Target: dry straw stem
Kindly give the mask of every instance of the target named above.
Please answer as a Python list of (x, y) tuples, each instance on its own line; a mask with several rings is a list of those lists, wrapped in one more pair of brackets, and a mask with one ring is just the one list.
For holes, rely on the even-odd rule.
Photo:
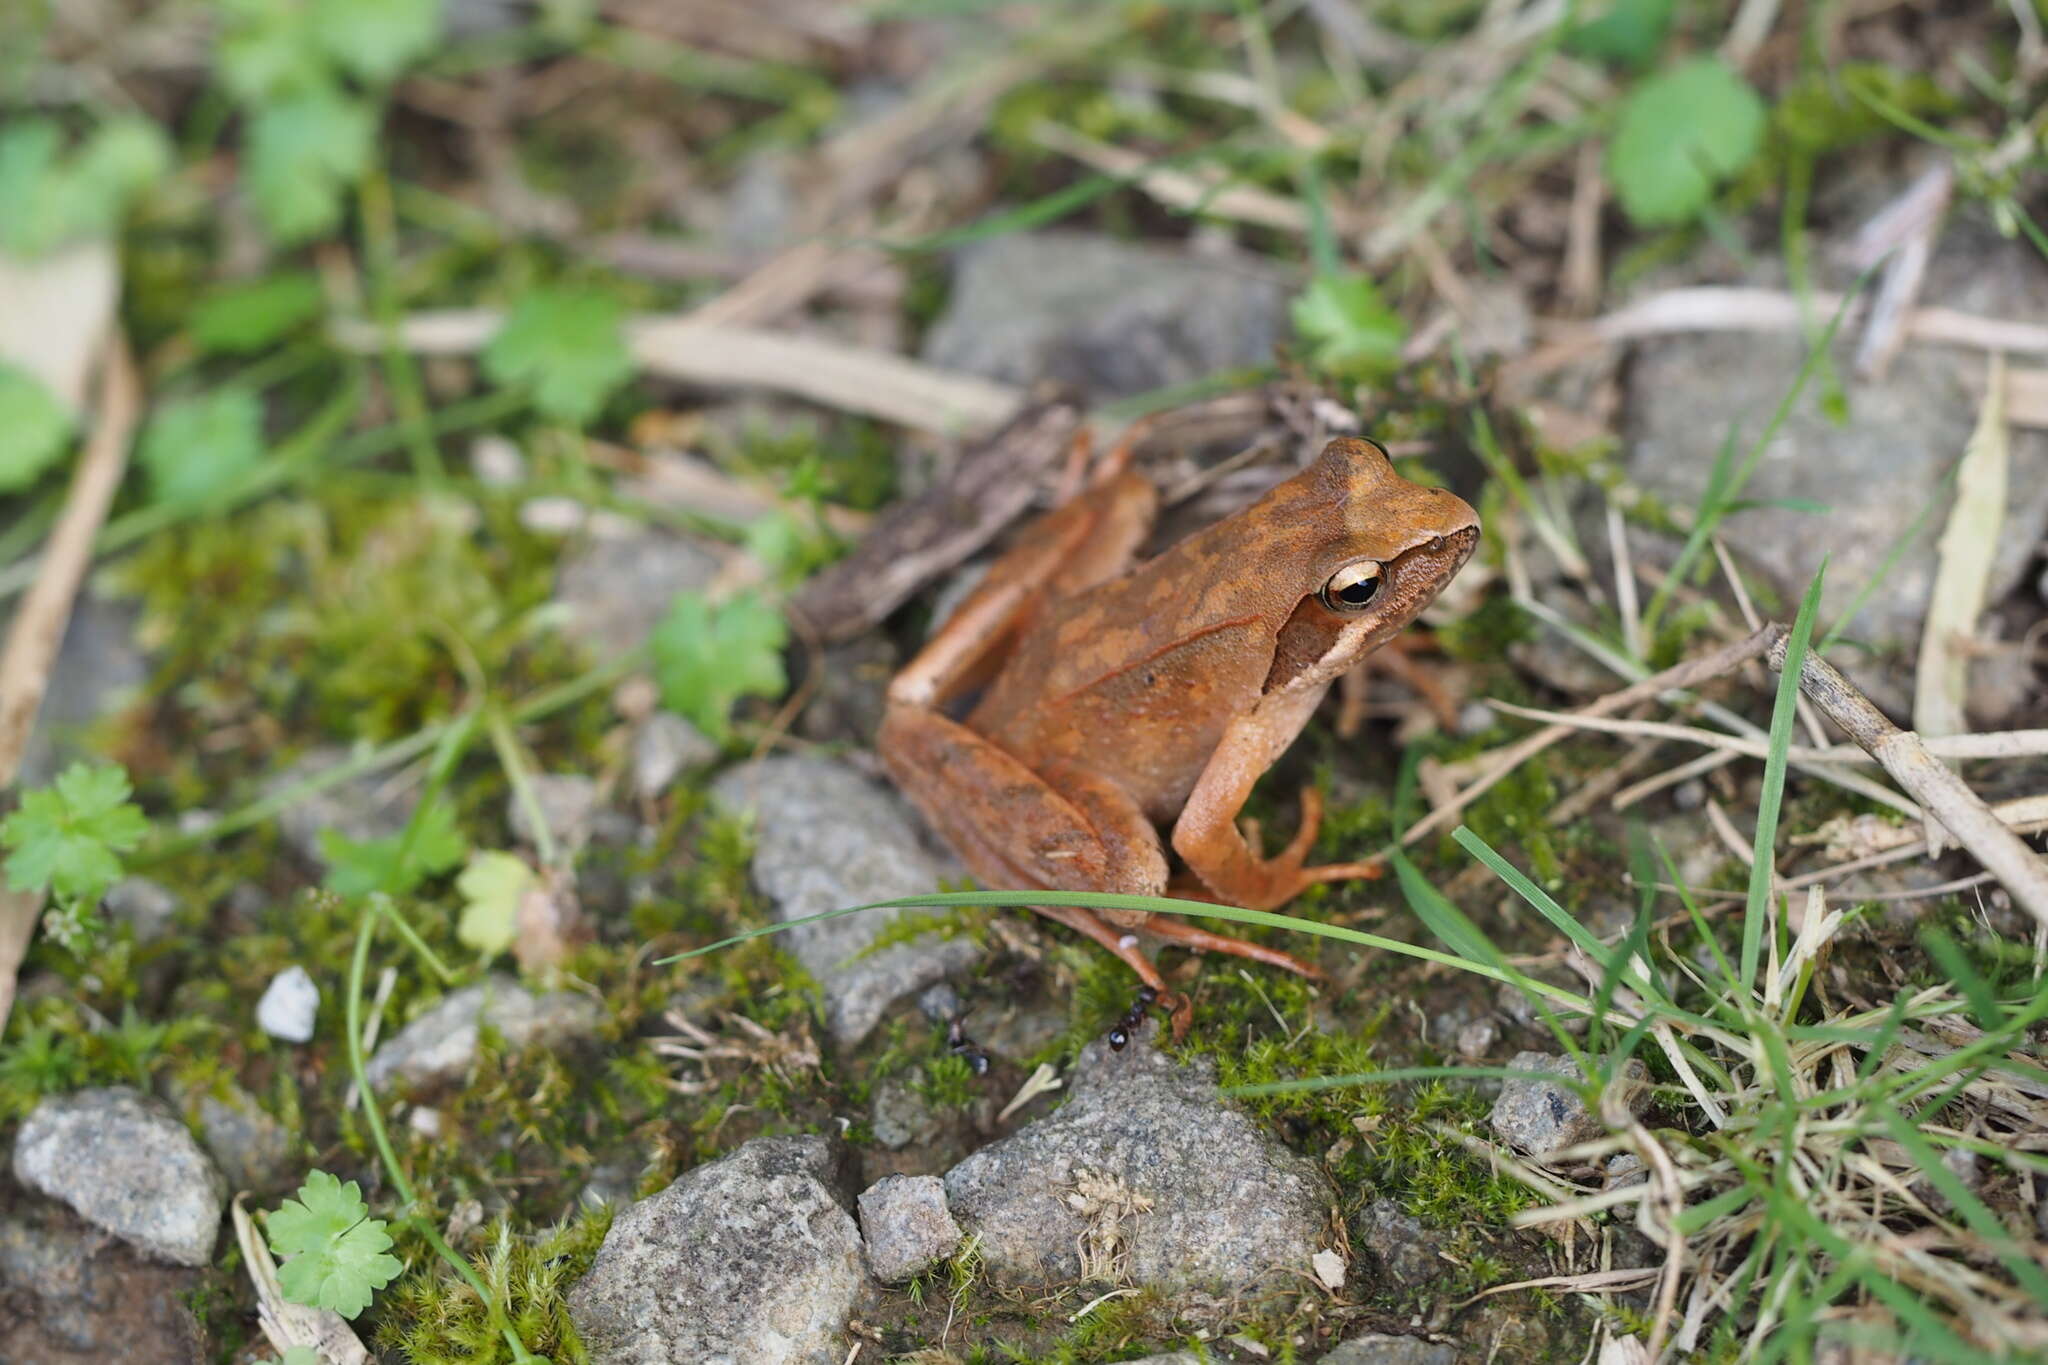
[[(1675, 690), (1684, 690), (1729, 673), (1746, 661), (1760, 657), (1771, 641), (1773, 627), (1766, 627), (1709, 653), (1678, 664), (1588, 704), (1572, 714), (1575, 718), (1602, 718)], [(1520, 765), (1574, 733), (1572, 724), (1554, 723), (1497, 751), (1485, 772), (1450, 801), (1411, 825), (1401, 838), (1402, 846), (1409, 846), (1453, 821), (1465, 808)]]
[[(647, 373), (681, 382), (712, 387), (758, 387), (778, 390), (821, 405), (943, 435), (974, 434), (998, 427), (1024, 404), (1024, 392), (1012, 386), (938, 369), (890, 353), (741, 326), (705, 325), (685, 316), (642, 316), (627, 323), (627, 342), (636, 361)], [(421, 354), (464, 355), (480, 352), (504, 322), (503, 314), (493, 310), (444, 310), (412, 314), (398, 326), (399, 345)], [(333, 328), (334, 341), (346, 349), (370, 354), (382, 345), (374, 325), (348, 320)]]
[[(1900, 730), (1826, 660), (1809, 655), (1801, 671), (1800, 687), (1830, 719), (1863, 748), (2009, 890), (2016, 903), (2043, 924), (2048, 926), (2048, 866), (1958, 775), (1931, 752), (1916, 733)], [(1775, 671), (1783, 668), (1787, 636), (1781, 627), (1773, 627), (1766, 660)]]
[[(1698, 744), (1737, 755), (1766, 758), (1769, 744), (1756, 738), (1671, 723), (1600, 717), (1523, 706), (1489, 698), (1486, 705), (1502, 713), (1581, 729)], [(1946, 760), (2005, 759), (2048, 755), (2048, 728), (1972, 734), (1956, 734), (1922, 739), (1929, 753)], [(1837, 745), (1821, 748), (1793, 745), (1787, 750), (1790, 761), (1809, 763), (1873, 763), (1877, 761), (1857, 745)]]
[(1993, 566), (2007, 510), (2009, 442), (2003, 414), (2004, 358), (1994, 353), (1977, 424), (1967, 444), (1957, 474), (1955, 499), (1938, 548), (1937, 566), (1918, 655), (1913, 718), (1915, 730), (1927, 737), (1961, 734), (1968, 729), (1964, 713), (1971, 648), (1988, 595)]
[[(14, 616), (0, 660), (0, 789), (14, 785), (21, 760), (80, 586), (93, 558), (93, 544), (126, 470), (129, 447), (141, 406), (140, 386), (125, 340), (116, 330), (107, 344), (101, 374), (97, 421), (86, 444), (61, 513), (50, 534), (38, 574)], [(0, 1030), (4, 1028), (14, 998), (17, 974), (42, 906), (41, 893), (0, 891)]]

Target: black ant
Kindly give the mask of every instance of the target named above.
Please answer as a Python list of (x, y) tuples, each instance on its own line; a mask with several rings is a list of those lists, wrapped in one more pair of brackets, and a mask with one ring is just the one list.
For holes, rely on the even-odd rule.
[(949, 1052), (964, 1059), (972, 1072), (977, 1075), (984, 1075), (989, 1071), (991, 1063), (989, 1056), (975, 1041), (964, 1032), (965, 1011), (949, 1019), (947, 1041)]
[(1121, 1051), (1127, 1046), (1132, 1037), (1144, 1024), (1151, 1008), (1161, 999), (1157, 989), (1149, 985), (1140, 985), (1135, 1001), (1119, 1022), (1111, 1028), (1106, 1038), (1113, 1051)]

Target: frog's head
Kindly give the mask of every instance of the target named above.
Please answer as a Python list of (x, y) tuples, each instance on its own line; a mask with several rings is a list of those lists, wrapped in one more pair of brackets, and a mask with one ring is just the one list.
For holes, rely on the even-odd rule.
[(1423, 486), (1396, 473), (1384, 448), (1366, 439), (1342, 438), (1332, 441), (1313, 464), (1278, 489), (1274, 511), (1292, 525), (1300, 548), (1292, 586), (1299, 595), (1285, 631), (1275, 681), (1298, 672), (1329, 678), (1384, 642), (1425, 609), (1469, 558), (1478, 544), (1479, 521), (1472, 507), (1447, 490)]

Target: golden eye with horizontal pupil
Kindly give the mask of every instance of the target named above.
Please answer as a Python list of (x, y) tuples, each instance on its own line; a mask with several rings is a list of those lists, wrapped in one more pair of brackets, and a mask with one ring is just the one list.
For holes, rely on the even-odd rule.
[(1383, 569), (1380, 563), (1372, 561), (1360, 561), (1341, 568), (1331, 577), (1318, 594), (1320, 601), (1334, 613), (1351, 613), (1362, 610), (1373, 601), (1382, 583)]

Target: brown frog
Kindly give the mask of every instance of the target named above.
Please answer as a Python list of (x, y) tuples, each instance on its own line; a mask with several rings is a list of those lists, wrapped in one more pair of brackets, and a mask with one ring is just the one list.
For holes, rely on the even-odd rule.
[[(891, 686), (878, 749), (893, 779), (987, 888), (1165, 894), (1170, 879), (1163, 825), (1196, 884), (1175, 891), (1256, 909), (1277, 907), (1317, 882), (1378, 874), (1375, 864), (1306, 864), (1321, 816), (1318, 793), (1305, 789), (1298, 833), (1281, 853), (1268, 858), (1241, 833), (1236, 818), (1256, 782), (1301, 732), (1332, 682), (1390, 639), (1433, 600), (1474, 551), (1480, 530), (1474, 510), (1453, 494), (1401, 478), (1375, 442), (1332, 440), (1315, 462), (1244, 509), (1141, 563), (1133, 562), (1159, 507), (1156, 489), (1127, 467), (1128, 445), (1107, 459), (1095, 485), (1031, 525)], [(1314, 977), (1316, 970), (1286, 953), (1206, 931), (1171, 915), (1038, 907), (1113, 951), (1170, 1004), (1166, 985), (1130, 930), (1191, 948), (1230, 952)], [(947, 708), (980, 692), (960, 720)]]

